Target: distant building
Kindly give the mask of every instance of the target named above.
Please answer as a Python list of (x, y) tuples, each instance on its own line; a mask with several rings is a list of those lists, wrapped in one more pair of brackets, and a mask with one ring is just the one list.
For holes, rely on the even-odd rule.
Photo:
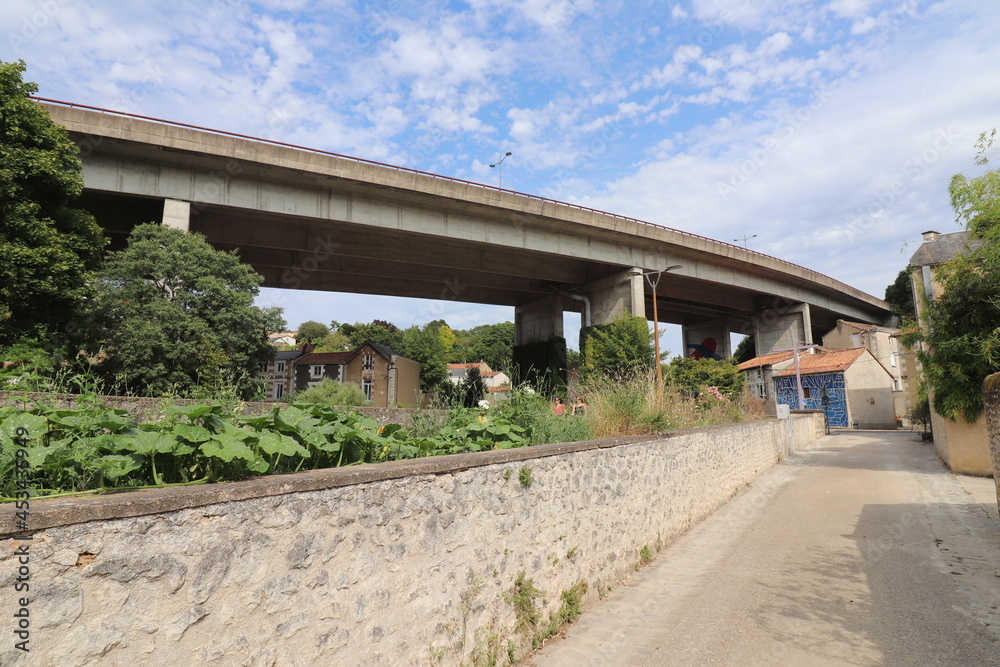
[[(811, 354), (800, 355), (798, 373), (801, 380), (805, 409), (824, 410), (830, 426), (836, 428), (895, 429), (897, 425), (893, 399), (893, 375), (864, 347), (844, 350), (832, 350)], [(797, 377), (794, 362), (774, 375), (775, 402), (797, 409), (799, 405)]]
[[(972, 424), (962, 421), (952, 421), (937, 413), (933, 408), (933, 390), (928, 388), (931, 400), (931, 425), (935, 448), (939, 456), (952, 471), (957, 473), (992, 476), (993, 470), (985, 414)], [(926, 328), (926, 303), (934, 301), (941, 293), (941, 288), (935, 279), (936, 268), (941, 264), (957, 256), (972, 251), (982, 244), (967, 231), (944, 234), (933, 231), (923, 232), (923, 242), (911, 258), (909, 264), (919, 327)]]
[(275, 353), (275, 358), (264, 367), (262, 377), (266, 383), (265, 392), (265, 400), (279, 401), (287, 394), (291, 393), (293, 385), (294, 361), (306, 353), (302, 349), (290, 351), (279, 351)]
[(765, 413), (771, 415), (776, 414), (776, 404), (773, 379), (775, 373), (781, 371), (793, 362), (793, 354), (790, 350), (786, 352), (776, 352), (751, 359), (738, 365), (739, 369), (744, 372), (745, 384), (748, 390), (752, 395), (765, 401)]
[(903, 356), (907, 354), (914, 355), (911, 351), (901, 349), (899, 341), (900, 330), (896, 328), (852, 322), (838, 319), (836, 327), (822, 337), (823, 348), (846, 349), (865, 347), (888, 370), (893, 379), (893, 400), (895, 416), (901, 419), (908, 414), (910, 407), (903, 384), (904, 367)]
[(509, 395), (510, 387), (510, 377), (501, 371), (494, 371), (483, 361), (472, 363), (448, 364), (448, 380), (455, 385), (461, 385), (468, 377), (469, 372), (474, 368), (478, 369), (488, 395), (495, 399), (504, 399)]
[(287, 331), (285, 332), (276, 332), (268, 335), (269, 342), (276, 347), (281, 347), (296, 346), (298, 343), (296, 336), (298, 332), (296, 331)]
[(322, 383), (324, 378), (331, 378), (343, 383), (351, 383), (360, 387), (366, 398), (376, 407), (416, 407), (420, 399), (420, 364), (382, 345), (367, 342), (352, 351), (305, 354), (294, 361), (294, 385), (297, 392)]

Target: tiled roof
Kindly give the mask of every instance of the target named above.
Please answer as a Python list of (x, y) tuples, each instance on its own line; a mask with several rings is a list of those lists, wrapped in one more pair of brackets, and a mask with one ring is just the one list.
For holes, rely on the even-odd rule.
[(348, 363), (355, 353), (353, 352), (346, 351), (342, 352), (322, 353), (313, 353), (307, 354), (299, 358), (295, 361), (295, 365), (320, 364), (344, 364)]
[[(867, 352), (867, 348), (861, 347), (842, 350), (836, 350), (819, 354), (801, 355), (799, 361), (799, 373), (804, 374), (817, 374), (844, 371), (857, 361), (859, 357)], [(794, 376), (796, 371), (793, 365), (777, 374), (775, 377)]]
[(477, 362), (473, 363), (448, 364), (448, 368), (453, 370), (457, 370), (475, 368), (485, 365), (484, 362)]
[(765, 366), (769, 366), (792, 359), (793, 355), (792, 351), (786, 351), (782, 352), (776, 352), (766, 355), (759, 356), (737, 365), (740, 370), (748, 370)]
[(844, 320), (838, 320), (843, 324), (862, 331), (875, 330), (879, 330), (891, 333), (898, 332), (897, 328), (882, 326), (881, 325), (857, 323)]

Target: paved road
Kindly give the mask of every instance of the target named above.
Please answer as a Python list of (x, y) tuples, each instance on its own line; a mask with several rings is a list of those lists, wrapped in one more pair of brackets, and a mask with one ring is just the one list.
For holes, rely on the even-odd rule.
[(817, 441), (815, 448), (789, 458), (663, 552), (654, 563), (587, 610), (565, 637), (550, 641), (530, 661), (534, 666), (789, 665), (895, 665), (1000, 667), (1000, 523), (993, 480), (951, 475), (941, 464), (930, 447), (910, 432), (840, 432)]

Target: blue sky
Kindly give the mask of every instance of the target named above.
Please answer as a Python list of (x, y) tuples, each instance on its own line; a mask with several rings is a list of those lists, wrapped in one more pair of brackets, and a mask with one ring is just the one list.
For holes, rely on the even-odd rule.
[[(0, 60), (24, 59), (43, 96), (280, 140), (496, 185), (501, 173), (488, 165), (510, 150), (502, 169), (503, 187), (587, 205), (731, 242), (749, 235), (748, 247), (809, 267), (880, 297), (919, 244), (922, 230), (958, 231), (946, 194), (953, 173), (977, 173), (973, 145), (979, 133), (1000, 124), (1000, 7), (996, 0), (680, 0), (675, 2), (570, 0), (375, 1), (324, 0), (121, 2), (109, 0), (5, 0), (0, 7)], [(513, 318), (512, 309), (468, 304), (267, 290), (260, 302), (282, 305), (292, 327), (306, 319), (350, 321), (390, 320), (403, 327), (441, 317), (458, 329)], [(679, 353), (679, 335), (668, 330), (664, 345)]]

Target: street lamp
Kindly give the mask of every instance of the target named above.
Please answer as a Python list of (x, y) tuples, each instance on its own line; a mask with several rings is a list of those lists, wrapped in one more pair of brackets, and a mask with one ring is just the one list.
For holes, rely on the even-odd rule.
[(743, 241), (745, 249), (747, 249), (747, 241), (750, 239), (757, 237), (757, 234), (755, 234), (748, 236), (744, 235), (741, 239), (737, 238), (732, 240), (735, 242)]
[(654, 335), (656, 376), (658, 393), (662, 395), (662, 372), (660, 354), (658, 319), (657, 288), (659, 282), (663, 274), (681, 268), (682, 265), (672, 265), (660, 270), (653, 270), (634, 273), (632, 275), (643, 275), (652, 288), (653, 300)]
[(513, 154), (509, 151), (508, 151), (495, 163), (489, 165), (489, 167), (494, 168), (498, 168), (499, 174), (499, 187), (502, 188), (502, 164), (504, 160)]

